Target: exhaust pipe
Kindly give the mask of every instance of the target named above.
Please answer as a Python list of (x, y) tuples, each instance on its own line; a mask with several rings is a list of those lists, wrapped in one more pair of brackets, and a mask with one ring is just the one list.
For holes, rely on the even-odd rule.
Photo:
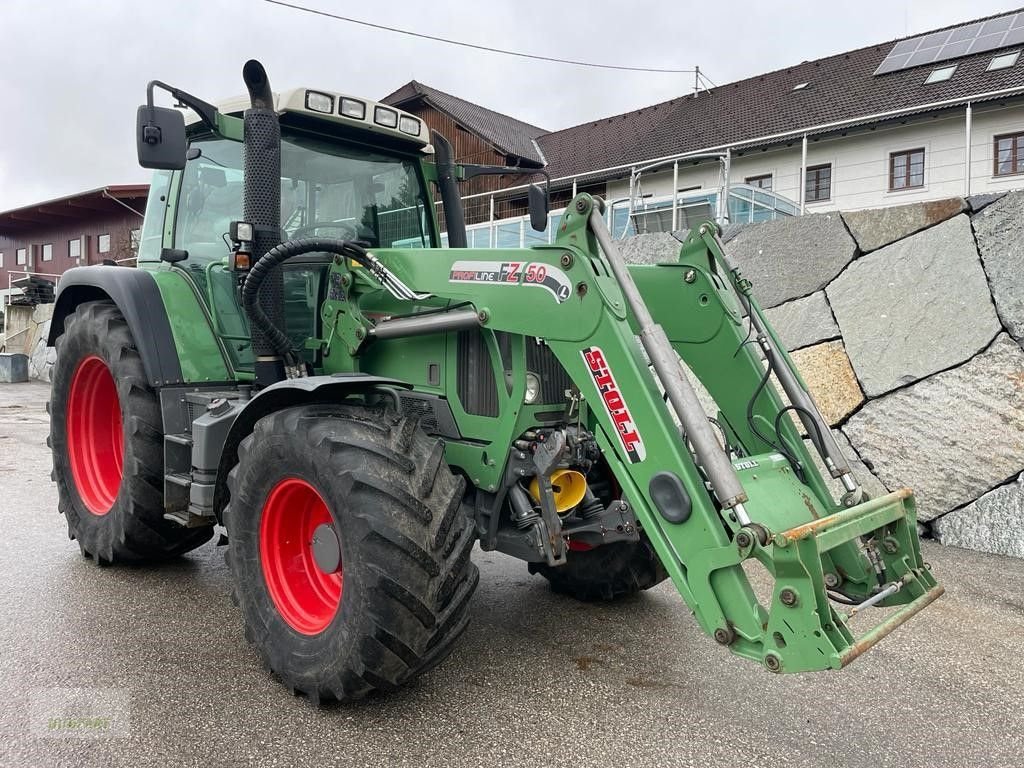
[[(250, 96), (251, 106), (243, 114), (243, 170), (244, 178), (242, 219), (254, 226), (254, 236), (252, 258), (253, 263), (281, 242), (280, 197), (281, 162), (281, 135), (278, 117), (274, 109), (274, 96), (264, 67), (257, 60), (249, 60), (243, 67), (242, 75)], [(264, 331), (249, 317), (255, 364), (255, 380), (258, 387), (264, 387), (285, 379), (284, 362)], [(278, 266), (268, 273), (259, 290), (259, 305), (276, 328), (284, 330), (282, 269)]]

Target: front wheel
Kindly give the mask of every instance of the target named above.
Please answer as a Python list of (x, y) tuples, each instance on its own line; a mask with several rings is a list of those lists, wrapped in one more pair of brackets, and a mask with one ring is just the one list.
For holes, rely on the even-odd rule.
[(475, 533), (461, 507), (465, 484), (448, 470), (442, 443), (424, 435), (415, 421), (380, 409), (324, 404), (285, 409), (263, 418), (239, 447), (239, 462), (229, 475), (230, 502), (224, 513), (230, 541), (227, 555), (234, 582), (234, 595), (242, 610), (246, 634), (268, 665), (290, 689), (316, 700), (356, 700), (375, 690), (392, 690), (444, 660), (468, 622), (468, 601), (478, 582), (478, 571), (470, 559)]

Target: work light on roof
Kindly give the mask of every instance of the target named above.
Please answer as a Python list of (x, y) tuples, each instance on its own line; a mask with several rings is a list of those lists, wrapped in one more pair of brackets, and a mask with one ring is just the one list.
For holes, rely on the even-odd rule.
[(419, 136), (421, 129), (421, 122), (417, 119), (406, 115), (402, 115), (399, 122), (399, 129), (403, 132), (413, 136)]
[(366, 106), (364, 102), (354, 99), (342, 97), (340, 105), (340, 114), (347, 117), (360, 120), (365, 119), (366, 113)]
[(398, 113), (394, 110), (379, 106), (374, 109), (374, 122), (382, 126), (395, 129), (398, 125)]
[(332, 95), (316, 91), (306, 90), (305, 103), (306, 108), (312, 111), (328, 114), (332, 114), (334, 110), (334, 98)]

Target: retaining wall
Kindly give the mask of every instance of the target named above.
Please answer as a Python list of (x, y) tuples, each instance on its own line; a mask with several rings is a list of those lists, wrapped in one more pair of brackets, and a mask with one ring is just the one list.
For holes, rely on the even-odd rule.
[[(1024, 224), (1024, 191), (846, 213), (824, 213), (725, 230), (726, 247), (748, 279), (834, 429), (853, 453), (863, 484), (875, 494), (907, 486), (916, 490), (919, 518), (928, 534), (947, 544), (1024, 558)], [(624, 256), (634, 264), (674, 261), (686, 233), (642, 235), (622, 242)]]

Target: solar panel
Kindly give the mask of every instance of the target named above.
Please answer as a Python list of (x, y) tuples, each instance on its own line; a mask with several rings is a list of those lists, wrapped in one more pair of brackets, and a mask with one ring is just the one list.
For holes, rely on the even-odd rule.
[(928, 34), (898, 42), (873, 74), (878, 75), (933, 63), (945, 61), (964, 56), (1024, 43), (1024, 12), (1012, 13), (983, 22), (977, 22), (953, 29)]

